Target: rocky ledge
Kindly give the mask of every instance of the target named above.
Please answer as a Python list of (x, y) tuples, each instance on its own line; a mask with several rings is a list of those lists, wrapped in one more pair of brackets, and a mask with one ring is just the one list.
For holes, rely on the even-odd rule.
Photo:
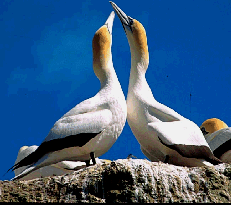
[(176, 166), (168, 164), (152, 162), (141, 159), (118, 159), (118, 160), (102, 164), (98, 164), (61, 176), (56, 176), (24, 181), (0, 181), (0, 202), (91, 202), (172, 202), (231, 202), (231, 164), (222, 164), (211, 167), (196, 167), (192, 168)]

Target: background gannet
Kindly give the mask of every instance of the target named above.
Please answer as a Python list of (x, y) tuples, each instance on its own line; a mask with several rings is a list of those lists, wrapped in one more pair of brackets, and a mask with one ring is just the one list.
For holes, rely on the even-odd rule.
[(224, 162), (229, 163), (231, 163), (231, 128), (224, 122), (217, 118), (212, 118), (204, 121), (200, 127), (203, 133), (206, 140), (209, 145), (215, 156)]
[(19, 179), (24, 176), (35, 170), (48, 165), (57, 163), (65, 160), (74, 161), (84, 161), (89, 162), (91, 157), (94, 164), (95, 162), (95, 157), (98, 157), (108, 151), (115, 142), (121, 133), (125, 124), (127, 112), (125, 98), (113, 66), (111, 50), (112, 40), (112, 27), (115, 14), (112, 11), (105, 24), (97, 30), (93, 38), (92, 44), (93, 50), (93, 68), (96, 75), (99, 78), (101, 85), (99, 92), (93, 97), (86, 100), (80, 103), (60, 118), (54, 125), (41, 145), (32, 153), (8, 170), (14, 170), (20, 167), (30, 165), (27, 169), (13, 179)]
[(131, 56), (131, 68), (127, 100), (127, 117), (128, 123), (133, 133), (140, 144), (143, 152), (151, 161), (163, 161), (177, 165), (194, 166), (201, 166), (221, 163), (221, 161), (214, 156), (202, 134), (199, 128), (196, 124), (180, 115), (172, 109), (156, 101), (146, 80), (145, 75), (149, 62), (149, 56), (146, 33), (145, 29), (141, 23), (127, 15), (114, 3), (110, 2), (121, 21), (127, 37), (130, 46)]
[[(71, 161), (62, 161), (55, 164), (52, 164), (48, 166), (42, 167), (26, 175), (19, 180), (29, 180), (37, 178), (52, 176), (57, 176), (66, 174), (83, 168), (86, 167), (86, 163), (85, 162), (77, 161), (79, 162)], [(26, 157), (33, 152), (39, 147), (35, 145), (31, 146), (25, 146), (21, 147), (18, 153), (17, 160), (16, 158), (15, 164), (16, 164), (24, 158)], [(16, 176), (22, 173), (28, 166), (24, 166), (14, 170), (15, 176)], [(96, 158), (96, 163), (99, 164), (106, 163), (110, 160), (107, 160)]]
[(208, 137), (213, 133), (219, 130), (224, 128), (228, 128), (228, 125), (224, 122), (217, 118), (211, 118), (206, 120), (201, 124), (200, 128), (208, 143), (212, 140), (211, 137)]

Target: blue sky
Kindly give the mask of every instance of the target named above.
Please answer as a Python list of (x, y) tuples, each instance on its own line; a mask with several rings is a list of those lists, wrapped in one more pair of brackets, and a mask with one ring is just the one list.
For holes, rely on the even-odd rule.
[[(95, 95), (100, 88), (100, 84), (92, 69), (92, 39), (96, 30), (104, 24), (112, 9), (109, 1), (101, 0), (78, 1), (74, 0), (1, 0), (0, 5), (0, 63), (1, 73), (0, 78), (2, 98), (1, 103), (2, 110), (0, 154), (1, 158), (0, 180), (9, 179), (15, 176), (13, 172), (1, 177), (15, 162), (19, 148), (23, 146), (40, 145), (56, 121), (64, 114), (80, 102)], [(199, 126), (208, 118), (217, 117), (231, 126), (230, 90), (231, 68), (231, 0), (186, 0), (151, 0), (133, 1), (116, 0), (115, 3), (128, 15), (138, 20), (144, 25), (147, 34), (150, 57), (150, 62), (146, 77), (156, 100), (170, 107), (185, 117), (193, 121)], [(130, 51), (126, 36), (117, 15), (114, 21), (112, 50), (114, 66), (126, 97), (127, 94), (130, 66)], [(123, 132), (110, 150), (99, 158), (114, 160), (121, 158), (125, 158), (131, 153), (139, 158), (146, 158), (140, 150), (139, 145), (126, 122)]]

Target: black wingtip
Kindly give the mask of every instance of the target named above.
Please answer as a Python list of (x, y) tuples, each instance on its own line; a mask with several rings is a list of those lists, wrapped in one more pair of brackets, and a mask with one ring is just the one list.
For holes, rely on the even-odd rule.
[(5, 176), (9, 171), (13, 171), (23, 166), (25, 166), (29, 165), (33, 163), (34, 153), (36, 152), (33, 152), (27, 156), (17, 163), (15, 164), (9, 169), (8, 170), (3, 176)]
[(15, 171), (13, 170), (17, 169), (17, 167), (18, 163), (16, 164), (9, 169), (8, 170), (5, 174), (6, 174), (10, 171)]
[(212, 156), (206, 159), (206, 160), (214, 165), (219, 165), (217, 164), (225, 163), (223, 161), (216, 157), (217, 156), (212, 155)]
[(1, 177), (5, 177), (5, 176), (9, 171), (13, 171), (18, 168), (18, 163), (17, 163), (14, 165), (9, 169), (8, 169), (6, 173), (2, 175), (4, 176)]
[[(191, 145), (181, 145), (183, 144), (168, 145), (161, 140), (159, 136), (158, 137), (161, 143), (169, 148), (174, 150), (178, 152), (178, 153), (184, 157), (193, 158), (204, 159), (209, 162), (213, 164), (213, 165), (217, 165), (221, 163), (223, 163), (220, 159), (215, 156), (210, 149), (210, 148), (204, 145), (199, 146)], [(196, 148), (200, 148), (201, 149), (196, 149)]]

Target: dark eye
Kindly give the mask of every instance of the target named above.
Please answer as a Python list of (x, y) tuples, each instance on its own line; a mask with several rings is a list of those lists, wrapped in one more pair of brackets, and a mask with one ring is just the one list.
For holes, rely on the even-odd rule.
[(204, 136), (205, 135), (209, 133), (209, 132), (206, 131), (204, 127), (202, 127), (201, 130)]
[(133, 19), (129, 16), (128, 15), (129, 22), (129, 26), (133, 25)]

